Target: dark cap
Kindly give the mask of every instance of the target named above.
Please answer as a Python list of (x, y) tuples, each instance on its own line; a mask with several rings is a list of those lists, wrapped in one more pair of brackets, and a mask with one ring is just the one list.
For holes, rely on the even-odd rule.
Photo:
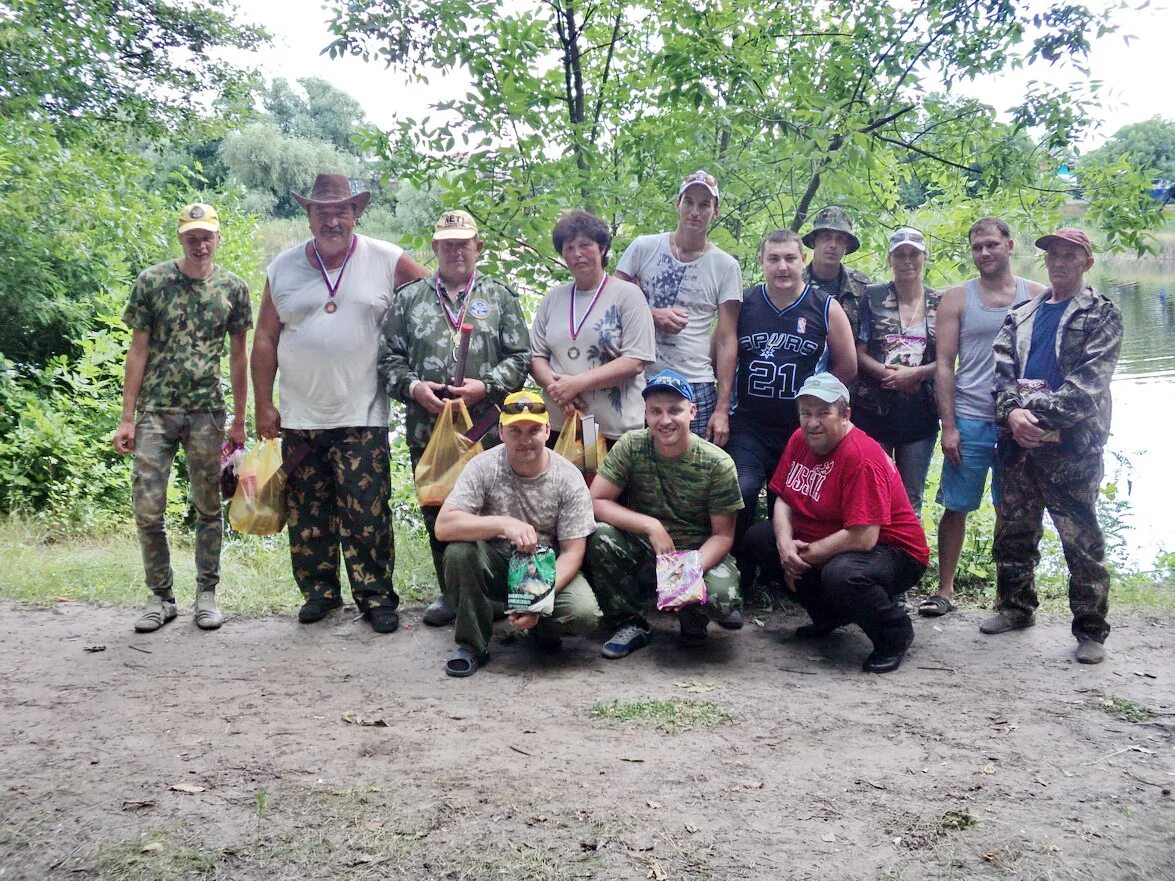
[(1083, 248), (1088, 256), (1093, 257), (1092, 245), (1089, 238), (1085, 232), (1076, 228), (1061, 228), (1055, 232), (1038, 238), (1035, 243), (1036, 248), (1047, 250), (1050, 245), (1062, 242), (1075, 244)]

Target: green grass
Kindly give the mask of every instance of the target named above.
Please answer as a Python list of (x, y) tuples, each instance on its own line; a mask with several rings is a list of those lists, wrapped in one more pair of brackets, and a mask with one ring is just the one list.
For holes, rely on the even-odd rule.
[[(0, 596), (36, 604), (50, 604), (57, 598), (135, 606), (144, 602), (145, 586), (139, 547), (131, 524), (120, 532), (97, 536), (50, 539), (31, 522), (11, 519), (0, 524)], [(220, 594), (222, 607), (233, 613), (248, 615), (288, 613), (300, 606), (301, 598), (292, 577), (286, 536), (258, 537), (231, 533), (225, 537), (222, 553)], [(396, 528), (395, 588), (405, 601), (423, 601), (435, 595), (436, 587), (426, 536), (406, 528)], [(173, 528), (171, 539), (176, 594), (181, 604), (190, 604), (195, 595), (195, 573), (191, 532)]]
[(1122, 698), (1107, 696), (1100, 701), (1101, 708), (1108, 714), (1127, 722), (1134, 723), (1146, 722), (1154, 718), (1156, 714), (1154, 710), (1141, 704)]
[(166, 835), (158, 832), (138, 840), (101, 846), (98, 851), (95, 868), (99, 879), (103, 881), (163, 881), (167, 879), (204, 879), (213, 877), (220, 855), (194, 849), (170, 840)]
[(693, 700), (661, 700), (652, 699), (643, 701), (621, 702), (615, 700), (609, 703), (599, 702), (592, 707), (589, 715), (593, 720), (625, 723), (634, 722), (653, 726), (669, 733), (678, 733), (700, 727), (712, 727), (733, 722), (733, 717), (711, 701)]

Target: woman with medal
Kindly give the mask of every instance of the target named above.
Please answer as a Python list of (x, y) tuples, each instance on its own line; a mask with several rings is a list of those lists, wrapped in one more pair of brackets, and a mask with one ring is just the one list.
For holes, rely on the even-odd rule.
[(928, 254), (924, 235), (916, 229), (903, 228), (890, 235), (888, 260), (894, 277), (891, 282), (868, 286), (861, 303), (858, 339), (859, 385), (853, 404), (853, 423), (875, 439), (894, 458), (913, 509), (919, 517), (928, 470), (939, 428), (933, 385), (935, 365), (935, 318), (942, 295), (923, 284)]
[(532, 356), (531, 373), (543, 391), (543, 396), (552, 416), (552, 443), (566, 419), (576, 411), (594, 416), (599, 429), (610, 445), (626, 431), (644, 426), (644, 403), (641, 393), (645, 385), (644, 368), (655, 360), (655, 331), (652, 315), (645, 297), (637, 286), (609, 275), (606, 269), (612, 234), (605, 222), (586, 211), (565, 212), (553, 229), (552, 242), (574, 279), (547, 292), (537, 311), (531, 329)]

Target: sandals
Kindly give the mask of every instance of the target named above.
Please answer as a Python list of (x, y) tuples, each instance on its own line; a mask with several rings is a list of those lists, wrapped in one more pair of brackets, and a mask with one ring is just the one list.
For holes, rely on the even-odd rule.
[(924, 599), (920, 604), (918, 610), (919, 614), (925, 617), (940, 617), (956, 610), (957, 608), (950, 598), (940, 595), (931, 595)]
[(478, 669), (489, 661), (490, 657), (488, 650), (477, 655), (465, 647), (458, 647), (445, 662), (445, 673), (451, 677), (462, 678), (472, 676)]

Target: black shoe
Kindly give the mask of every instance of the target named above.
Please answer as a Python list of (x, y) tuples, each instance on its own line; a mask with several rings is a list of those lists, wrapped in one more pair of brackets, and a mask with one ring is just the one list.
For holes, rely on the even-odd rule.
[(838, 628), (839, 625), (827, 623), (818, 624), (814, 623), (810, 623), (796, 628), (793, 635), (793, 639), (812, 639), (821, 638), (828, 635)]
[(536, 626), (529, 631), (532, 645), (537, 651), (548, 654), (558, 652), (563, 644), (559, 625), (552, 618), (542, 617)]
[(376, 633), (392, 633), (399, 627), (399, 616), (397, 610), (388, 606), (376, 606), (368, 609), (363, 615)]
[(446, 626), (454, 622), (456, 616), (447, 603), (443, 595), (438, 595), (423, 612), (422, 620), (426, 625), (437, 627)]
[(744, 619), (740, 610), (736, 609), (725, 616), (717, 620), (717, 624), (727, 630), (741, 630), (744, 626)]
[(865, 660), (862, 666), (862, 671), (879, 674), (891, 672), (897, 670), (900, 666), (905, 654), (904, 650), (896, 653), (875, 651)]
[(341, 599), (330, 599), (323, 597), (313, 597), (305, 602), (299, 611), (298, 616), (299, 622), (305, 624), (315, 623), (323, 619), (331, 612), (342, 607)]
[(705, 609), (700, 604), (694, 603), (681, 608), (678, 612), (680, 631), (682, 639), (689, 643), (695, 643), (703, 641), (707, 638), (707, 628), (709, 621), (709, 617)]

